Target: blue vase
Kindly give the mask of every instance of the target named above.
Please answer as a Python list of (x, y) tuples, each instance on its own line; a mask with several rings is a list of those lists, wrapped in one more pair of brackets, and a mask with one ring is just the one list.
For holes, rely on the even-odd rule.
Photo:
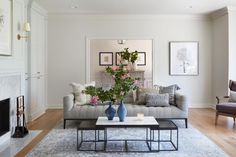
[(119, 106), (117, 112), (120, 122), (124, 122), (125, 118), (127, 114), (127, 110), (123, 102), (124, 101), (121, 101)]
[(112, 102), (109, 102), (109, 106), (105, 111), (106, 117), (107, 115), (108, 120), (113, 120), (114, 116), (115, 116), (116, 112), (115, 108), (112, 107)]

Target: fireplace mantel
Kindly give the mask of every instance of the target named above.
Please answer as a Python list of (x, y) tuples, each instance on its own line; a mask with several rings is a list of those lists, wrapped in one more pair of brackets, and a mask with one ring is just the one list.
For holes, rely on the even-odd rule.
[(10, 131), (1, 136), (0, 137), (0, 151), (1, 151), (8, 146), (9, 143), (10, 145), (10, 138), (13, 133), (14, 130), (13, 130), (16, 124), (16, 98), (21, 95), (21, 83), (22, 79), (21, 77), (21, 73), (15, 72), (17, 73), (12, 73), (0, 74), (0, 100), (3, 100), (9, 98), (10, 100)]

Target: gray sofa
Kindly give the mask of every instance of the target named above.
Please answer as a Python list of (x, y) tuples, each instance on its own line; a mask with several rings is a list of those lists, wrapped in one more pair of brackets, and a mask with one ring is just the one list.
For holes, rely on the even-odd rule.
[[(186, 97), (177, 93), (175, 95), (175, 105), (171, 105), (168, 107), (146, 107), (145, 105), (141, 105), (131, 104), (125, 103), (127, 110), (127, 116), (136, 116), (138, 112), (139, 113), (144, 113), (145, 116), (153, 116), (157, 119), (180, 119), (185, 120), (185, 124), (186, 128), (188, 127), (187, 122), (188, 124), (188, 107)], [(75, 95), (71, 94), (70, 95), (64, 96), (63, 100), (64, 118), (64, 129), (66, 126), (66, 121), (69, 120), (94, 120), (98, 118), (100, 116), (105, 116), (105, 111), (108, 106), (106, 105), (100, 105), (96, 106), (90, 105), (75, 105), (74, 100), (74, 96)], [(117, 105), (113, 105), (116, 107), (117, 109)]]

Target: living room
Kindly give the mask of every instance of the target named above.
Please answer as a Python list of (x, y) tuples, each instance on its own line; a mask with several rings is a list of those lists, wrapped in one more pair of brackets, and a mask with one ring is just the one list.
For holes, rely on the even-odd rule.
[[(230, 102), (230, 113), (224, 111), (220, 117), (221, 108), (216, 106), (217, 102), (216, 96), (230, 96), (231, 101), (236, 99), (233, 91), (235, 83), (229, 80), (236, 80), (236, 75), (234, 58), (236, 57), (236, 47), (234, 43), (236, 39), (236, 0), (198, 1), (190, 0), (181, 0), (177, 2), (156, 0), (125, 1), (107, 0), (94, 1), (90, 0), (0, 0), (0, 37), (0, 66), (0, 100), (9, 99), (10, 106), (7, 110), (0, 108), (4, 112), (9, 110), (7, 132), (0, 137), (0, 156), (62, 156), (151, 156), (235, 156), (235, 124), (232, 117), (236, 117), (234, 103)], [(168, 97), (168, 107), (155, 107), (156, 101), (149, 106), (133, 104), (140, 95), (125, 93), (124, 100), (130, 96), (135, 99), (132, 105), (124, 101), (127, 112), (124, 122), (128, 123), (130, 117), (141, 119), (152, 117), (160, 124), (157, 130), (149, 128), (158, 140), (148, 140), (154, 146), (147, 152), (121, 152), (117, 153), (102, 151), (77, 151), (76, 143), (81, 139), (75, 135), (84, 129), (82, 123), (87, 127), (93, 124), (87, 122), (105, 116), (106, 105), (88, 105), (74, 104), (74, 99), (77, 99), (76, 91), (80, 87), (86, 90), (86, 84), (96, 81), (93, 90), (99, 90), (99, 86), (105, 88), (115, 95), (116, 73), (119, 69), (122, 72), (129, 72), (126, 79), (133, 75), (139, 79), (138, 90), (143, 88), (154, 91), (158, 89), (158, 97), (162, 100)], [(173, 130), (174, 139), (178, 139), (178, 146), (176, 151), (159, 151), (169, 146), (161, 143), (161, 149), (158, 149), (159, 140), (158, 133), (163, 131), (164, 138), (167, 130), (161, 130), (162, 119), (174, 124), (179, 132), (178, 138)], [(145, 149), (151, 146), (142, 142), (132, 142), (125, 140), (117, 142), (108, 141), (107, 147), (116, 150)], [(130, 135), (129, 129), (139, 137), (142, 133), (124, 124), (127, 129), (118, 128), (121, 134), (112, 128), (108, 128), (108, 137), (120, 137), (124, 139)], [(29, 132), (24, 138), (11, 138), (16, 133), (18, 118), (19, 116), (19, 125), (24, 125)], [(137, 54), (137, 59), (133, 62), (122, 62), (122, 53), (125, 54), (126, 50), (131, 54)], [(171, 85), (174, 90), (175, 104), (169, 105), (171, 94), (164, 95)], [(23, 96), (24, 114), (17, 115), (19, 100), (19, 96)], [(117, 99), (112, 106), (117, 112), (120, 100), (117, 96), (111, 100)], [(112, 67), (112, 77), (108, 77), (106, 67)], [(90, 142), (89, 145), (81, 144), (86, 148), (93, 148), (95, 142)], [(97, 144), (99, 149), (105, 140), (98, 140)], [(104, 136), (105, 131), (98, 131), (98, 135)], [(93, 130), (87, 134), (94, 137)], [(227, 99), (218, 104), (226, 103), (227, 108)], [(143, 127), (140, 122), (136, 122), (139, 127)], [(150, 92), (143, 92), (149, 97)], [(152, 139), (151, 133), (146, 134)], [(116, 112), (115, 118), (120, 117)], [(94, 94), (89, 93), (93, 99)], [(187, 54), (185, 57), (180, 54)], [(218, 118), (217, 124), (214, 122)], [(63, 127), (64, 119), (65, 130)]]

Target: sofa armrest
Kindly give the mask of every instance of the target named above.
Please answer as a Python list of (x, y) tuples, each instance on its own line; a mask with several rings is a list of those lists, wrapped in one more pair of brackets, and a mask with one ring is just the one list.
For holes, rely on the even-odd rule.
[(68, 112), (69, 111), (73, 108), (74, 104), (74, 95), (73, 94), (69, 94), (69, 95), (63, 97), (63, 109), (64, 113)]
[(175, 96), (175, 100), (177, 107), (186, 112), (188, 112), (188, 110), (187, 97), (178, 93), (176, 93)]

